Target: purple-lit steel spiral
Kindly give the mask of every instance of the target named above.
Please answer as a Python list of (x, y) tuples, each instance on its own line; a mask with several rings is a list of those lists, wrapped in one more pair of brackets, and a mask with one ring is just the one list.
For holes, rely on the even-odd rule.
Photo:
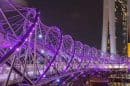
[[(81, 74), (85, 74), (81, 72), (83, 71), (82, 70), (88, 73), (89, 75), (89, 69), (93, 69), (93, 71), (98, 72), (100, 68), (102, 71), (105, 67), (103, 66), (106, 64), (122, 64), (126, 65), (129, 64), (127, 57), (125, 57), (117, 55), (110, 55), (110, 54), (105, 52), (105, 53), (95, 48), (89, 46), (79, 41), (74, 41), (72, 37), (69, 35), (63, 35), (62, 31), (57, 27), (54, 26), (50, 27), (47, 26), (42, 23), (39, 17), (39, 13), (36, 9), (32, 8), (28, 8), (20, 9), (14, 8), (16, 9), (10, 12), (9, 12), (1, 10), (0, 15), (2, 18), (0, 22), (0, 38), (1, 36), (0, 44), (1, 42), (0, 49), (0, 57), (1, 55), (0, 61), (0, 65), (5, 64), (9, 65), (7, 66), (11, 66), (11, 60), (15, 55), (20, 63), (21, 61), (20, 66), (24, 67), (22, 66), (25, 64), (30, 66), (30, 64), (35, 66), (33, 73), (35, 73), (34, 76), (37, 76), (36, 81), (32, 80), (32, 78), (27, 77), (25, 73), (26, 72), (28, 71), (25, 66), (24, 74), (23, 71), (19, 70), (14, 66), (13, 65), (13, 70), (19, 75), (24, 78), (25, 81), (32, 85), (36, 85), (40, 83), (40, 81), (45, 79), (45, 77), (51, 77), (49, 76), (53, 75), (61, 77), (65, 76), (64, 74), (66, 74), (66, 76), (71, 75), (77, 73), (79, 73), (74, 77), (78, 77)], [(98, 67), (102, 64), (103, 69)], [(12, 13), (12, 16), (11, 16), (7, 13)], [(50, 81), (54, 81), (55, 78), (50, 80)], [(91, 75), (95, 74), (96, 73), (92, 73)], [(48, 83), (49, 81), (50, 78), (48, 78)], [(42, 66), (41, 70), (40, 66)], [(6, 50), (5, 52), (3, 51)]]

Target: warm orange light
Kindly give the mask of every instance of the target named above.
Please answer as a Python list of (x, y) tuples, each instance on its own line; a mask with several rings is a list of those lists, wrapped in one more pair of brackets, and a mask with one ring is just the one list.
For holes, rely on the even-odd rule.
[(130, 43), (128, 43), (128, 57), (130, 57)]

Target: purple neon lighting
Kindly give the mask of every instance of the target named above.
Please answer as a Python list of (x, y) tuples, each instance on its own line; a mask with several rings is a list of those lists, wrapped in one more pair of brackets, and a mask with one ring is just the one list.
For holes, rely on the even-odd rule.
[[(11, 29), (7, 29), (8, 31), (6, 35), (6, 33), (2, 33), (2, 31), (7, 30), (5, 29), (0, 29), (0, 34), (4, 35), (8, 37), (8, 39), (3, 37), (0, 41), (0, 43), (4, 41), (5, 42), (9, 49), (6, 53), (1, 56), (0, 61), (0, 65), (4, 64), (5, 62), (8, 66), (12, 66), (11, 65), (8, 61), (11, 57), (11, 55), (17, 55), (20, 51), (24, 55), (27, 49), (29, 52), (29, 54), (27, 54), (28, 58), (31, 54), (33, 59), (34, 51), (36, 51), (36, 57), (40, 59), (43, 63), (42, 65), (43, 65), (42, 73), (39, 74), (36, 81), (33, 82), (38, 85), (40, 81), (45, 78), (52, 74), (51, 69), (56, 72), (54, 72), (54, 73), (60, 76), (61, 76), (65, 74), (71, 75), (75, 75), (72, 77), (76, 78), (80, 75), (86, 76), (82, 72), (87, 72), (87, 74), (93, 75), (97, 72), (104, 71), (104, 70), (109, 71), (114, 68), (128, 68), (129, 70), (130, 64), (127, 58), (127, 57), (116, 55), (112, 55), (108, 53), (104, 53), (101, 51), (95, 48), (89, 46), (79, 41), (75, 41), (70, 35), (64, 35), (58, 27), (49, 27), (43, 24), (40, 20), (39, 16), (39, 12), (34, 9), (26, 9), (25, 18), (21, 29), (20, 27), (17, 32), (14, 30), (17, 34), (15, 38), (14, 36), (10, 30)], [(18, 74), (21, 76), (23, 76), (21, 71), (17, 70), (14, 66), (13, 70)], [(31, 84), (33, 84), (25, 77), (23, 78)], [(3, 23), (0, 22), (0, 27), (2, 28), (3, 24)], [(13, 18), (8, 18), (9, 20), (13, 20)], [(36, 42), (36, 49), (34, 46)], [(3, 48), (2, 46), (0, 46), (1, 50)], [(90, 68), (93, 72), (92, 74), (90, 70)], [(4, 47), (4, 48), (8, 48), (6, 47)], [(21, 51), (23, 50), (24, 52)]]
[(36, 23), (38, 20), (39, 15), (38, 13), (35, 17), (34, 23), (30, 25), (32, 26), (29, 27), (29, 29), (21, 39), (16, 45), (15, 44), (13, 48), (12, 46), (12, 49), (6, 53), (3, 57), (0, 58), (0, 62), (1, 64), (6, 61), (7, 61), (7, 60), (11, 54), (15, 52), (17, 50), (18, 50), (19, 47), (25, 42), (26, 38), (27, 38), (31, 35), (29, 34), (32, 33), (36, 25)]

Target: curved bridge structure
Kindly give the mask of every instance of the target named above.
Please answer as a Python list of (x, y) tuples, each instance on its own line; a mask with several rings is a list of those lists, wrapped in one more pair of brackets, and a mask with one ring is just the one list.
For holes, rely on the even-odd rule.
[(107, 53), (104, 53), (97, 49), (93, 47), (88, 46), (87, 44), (83, 44), (82, 42), (74, 40), (70, 35), (67, 35), (62, 32), (58, 27), (52, 26), (50, 27), (43, 24), (40, 19), (40, 13), (37, 9), (31, 8), (17, 8), (12, 4), (10, 3), (11, 8), (13, 8), (13, 10), (4, 10), (0, 9), (0, 83), (7, 86), (7, 85), (16, 84), (22, 86), (38, 86), (50, 84), (58, 84), (56, 83), (63, 85), (76, 79), (79, 77), (96, 76), (100, 75), (100, 77), (107, 77), (107, 74), (109, 74), (113, 72), (112, 70), (116, 69), (120, 70), (123, 69), (127, 69), (129, 73), (129, 61), (127, 57), (116, 55), (111, 55)]

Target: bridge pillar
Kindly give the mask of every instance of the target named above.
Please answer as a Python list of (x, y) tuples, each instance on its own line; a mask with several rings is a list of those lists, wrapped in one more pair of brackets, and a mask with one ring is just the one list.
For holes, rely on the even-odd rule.
[(104, 0), (103, 7), (103, 22), (102, 37), (102, 43), (101, 48), (104, 53), (108, 52), (110, 49), (110, 53), (112, 54), (116, 54), (116, 43), (115, 28), (115, 0)]

